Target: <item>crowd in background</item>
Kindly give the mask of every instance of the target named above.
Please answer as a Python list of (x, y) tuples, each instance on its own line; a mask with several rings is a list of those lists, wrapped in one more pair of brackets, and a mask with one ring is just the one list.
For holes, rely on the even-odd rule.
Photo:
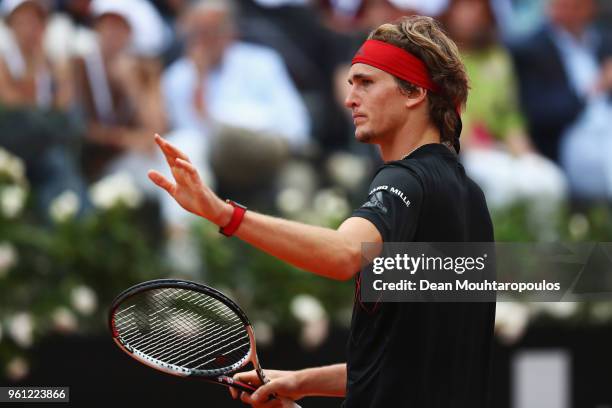
[(86, 190), (90, 184), (109, 174), (128, 173), (151, 201), (158, 202), (162, 220), (170, 234), (180, 234), (190, 218), (147, 180), (146, 170), (167, 168), (153, 142), (154, 132), (165, 136), (188, 154), (207, 182), (223, 196), (252, 203), (269, 200), (287, 166), (296, 160), (319, 164), (333, 152), (344, 151), (363, 157), (374, 166), (380, 161), (374, 148), (355, 144), (350, 113), (343, 106), (351, 57), (373, 27), (411, 13), (435, 16), (460, 47), (471, 82), (471, 92), (464, 110), (461, 159), (470, 175), (482, 186), (492, 209), (524, 200), (545, 228), (547, 216), (565, 201), (583, 205), (612, 200), (612, 36), (611, 2), (602, 0), (65, 0), (2, 0), (0, 4), (0, 146), (23, 158), (43, 218), (52, 199), (69, 189), (81, 196), (83, 214), (88, 210)]

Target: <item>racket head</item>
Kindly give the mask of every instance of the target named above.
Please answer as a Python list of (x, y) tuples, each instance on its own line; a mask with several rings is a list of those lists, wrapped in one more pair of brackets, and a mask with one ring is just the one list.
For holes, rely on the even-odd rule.
[(141, 283), (127, 289), (115, 298), (109, 311), (108, 322), (113, 339), (122, 350), (141, 363), (168, 374), (183, 377), (202, 377), (226, 385), (233, 386), (225, 376), (252, 362), (257, 371), (262, 372), (256, 357), (253, 329), (246, 315), (238, 305), (220, 291), (205, 285), (189, 281), (174, 279), (159, 279)]

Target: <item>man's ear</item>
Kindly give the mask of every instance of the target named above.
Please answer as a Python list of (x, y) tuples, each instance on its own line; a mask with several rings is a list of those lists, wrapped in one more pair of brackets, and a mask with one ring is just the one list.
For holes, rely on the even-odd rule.
[(409, 109), (416, 107), (420, 104), (426, 99), (428, 92), (425, 88), (420, 87), (416, 87), (416, 89), (408, 95), (405, 104), (405, 106)]

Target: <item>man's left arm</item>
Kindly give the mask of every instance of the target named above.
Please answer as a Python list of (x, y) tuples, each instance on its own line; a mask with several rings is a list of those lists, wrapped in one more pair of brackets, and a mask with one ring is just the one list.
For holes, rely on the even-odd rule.
[[(235, 235), (245, 241), (271, 255), (300, 268), (325, 277), (340, 280), (347, 280), (356, 274), (361, 266), (361, 242), (382, 243), (382, 238), (377, 228), (368, 220), (355, 217), (347, 219), (337, 230), (317, 226), (313, 226), (247, 211)], [(227, 226), (231, 220), (234, 207), (220, 199), (212, 190), (201, 181), (197, 171), (185, 154), (156, 134), (156, 142), (163, 152), (172, 171), (176, 183), (170, 181), (157, 171), (150, 171), (149, 176), (154, 183), (163, 188), (185, 209), (210, 221), (219, 226)]]

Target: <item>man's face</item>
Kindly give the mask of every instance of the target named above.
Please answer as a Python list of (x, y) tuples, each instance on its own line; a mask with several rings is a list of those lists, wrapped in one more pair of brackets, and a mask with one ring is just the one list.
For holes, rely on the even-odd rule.
[(478, 46), (489, 35), (489, 31), (493, 23), (489, 17), (486, 4), (481, 0), (456, 0), (453, 4), (449, 11), (448, 18), (449, 31), (453, 36), (455, 40), (469, 47)]
[(199, 50), (205, 54), (210, 65), (215, 65), (220, 62), (227, 46), (231, 43), (233, 36), (232, 23), (227, 11), (223, 10), (200, 10), (186, 16), (184, 27), (188, 47), (194, 50)]
[(409, 97), (401, 92), (393, 76), (377, 68), (364, 64), (359, 63), (353, 65), (349, 71), (348, 78), (350, 89), (344, 103), (347, 108), (351, 109), (354, 124), (356, 128), (355, 136), (358, 141), (365, 143), (380, 143), (393, 137), (405, 123), (407, 118), (406, 102)]
[(99, 37), (101, 46), (105, 52), (106, 55), (116, 55), (128, 47), (132, 34), (130, 25), (124, 18), (116, 14), (108, 13), (98, 17), (95, 26), (96, 31)]
[(41, 46), (46, 23), (46, 17), (41, 9), (32, 3), (27, 2), (17, 8), (10, 16), (8, 23), (21, 47), (27, 52), (36, 49)]
[(595, 10), (595, 5), (593, 0), (549, 0), (548, 13), (551, 21), (555, 24), (573, 33), (580, 34), (584, 29), (592, 20)]

